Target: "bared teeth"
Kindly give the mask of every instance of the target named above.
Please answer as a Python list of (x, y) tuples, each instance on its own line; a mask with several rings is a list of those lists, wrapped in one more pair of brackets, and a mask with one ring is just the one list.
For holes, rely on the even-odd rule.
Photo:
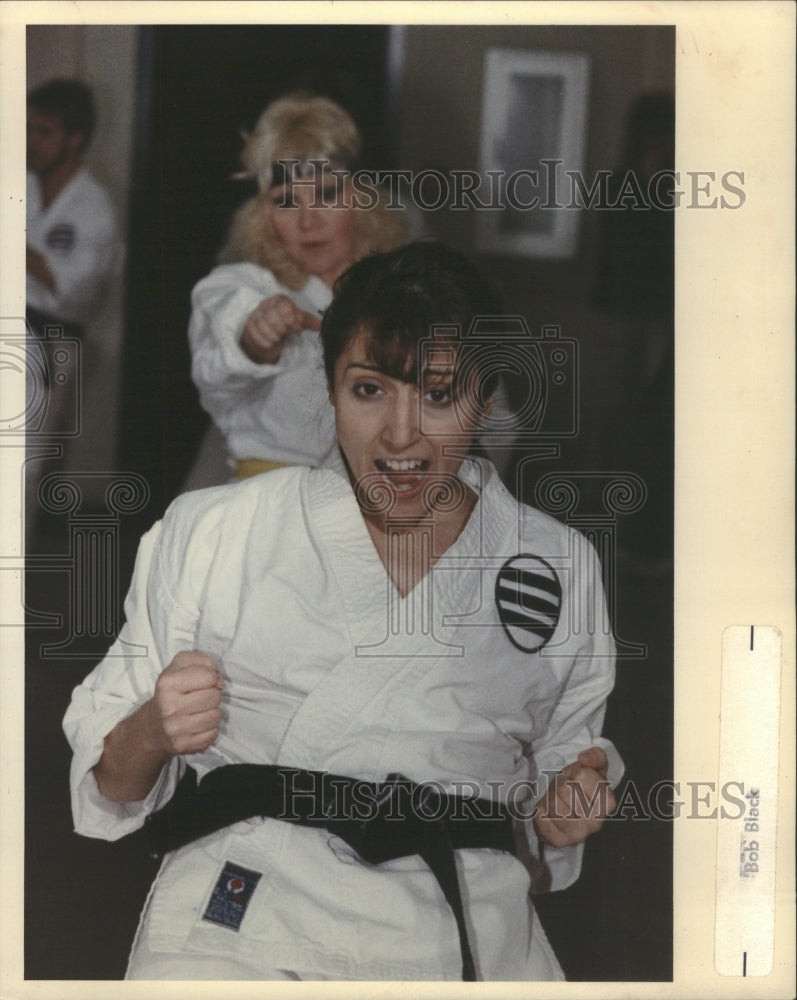
[(423, 467), (424, 463), (420, 460), (380, 460), (377, 464), (385, 470), (393, 472), (405, 472), (418, 470)]

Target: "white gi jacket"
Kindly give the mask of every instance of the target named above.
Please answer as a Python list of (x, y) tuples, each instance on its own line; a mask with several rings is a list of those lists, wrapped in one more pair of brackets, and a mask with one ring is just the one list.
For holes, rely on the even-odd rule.
[[(456, 543), (407, 597), (400, 597), (383, 570), (337, 453), (322, 469), (280, 469), (238, 484), (182, 495), (142, 540), (121, 634), (101, 664), (76, 688), (63, 725), (74, 751), (71, 784), (75, 830), (85, 835), (115, 840), (142, 825), (147, 814), (170, 798), (185, 761), (174, 758), (144, 802), (119, 804), (100, 796), (91, 770), (102, 754), (104, 735), (152, 695), (156, 677), (180, 649), (199, 649), (218, 658), (226, 681), (220, 737), (212, 748), (187, 759), (201, 776), (222, 763), (274, 763), (380, 781), (395, 771), (417, 782), (434, 781), (450, 792), (514, 801), (529, 814), (546, 781), (530, 792), (530, 781), (543, 772), (556, 773), (590, 745), (601, 745), (610, 757), (610, 780), (617, 782), (623, 769), (613, 745), (599, 735), (614, 672), (614, 647), (606, 618), (596, 554), (583, 537), (549, 517), (512, 499), (488, 462), (465, 461), (460, 474), (481, 496)], [(417, 855), (370, 868), (327, 831), (257, 817), (215, 833), (166, 856), (145, 910), (137, 941), (154, 950), (241, 956), (270, 968), (308, 970), (339, 979), (460, 979), (461, 958), (455, 920), (434, 877)], [(530, 873), (519, 859), (494, 849), (457, 851), (469, 935), (480, 979), (523, 980), (562, 978), (529, 900)], [(511, 642), (496, 612), (495, 585), (498, 568), (520, 552), (541, 557), (554, 569), (562, 587), (561, 614), (552, 638), (540, 652), (527, 653)], [(227, 862), (261, 876), (237, 931), (205, 919), (216, 884)], [(552, 888), (563, 888), (579, 875), (582, 845), (558, 850), (546, 848), (540, 861)], [(520, 824), (533, 854), (539, 853), (532, 825)]]
[(78, 171), (48, 207), (42, 208), (38, 180), (34, 174), (27, 173), (26, 210), (26, 243), (42, 253), (56, 281), (56, 289), (53, 293), (28, 272), (26, 279), (26, 305), (65, 322), (86, 325), (95, 310), (110, 278), (120, 271), (123, 253), (115, 212), (107, 191), (84, 168)]
[(287, 296), (301, 309), (319, 318), (331, 300), (331, 290), (318, 278), (312, 275), (299, 293), (282, 286), (270, 271), (252, 263), (220, 265), (196, 285), (192, 293), (192, 312), (189, 328), (189, 340), (192, 353), (192, 376), (200, 394), (200, 402), (223, 433), (232, 460), (259, 459), (287, 464), (316, 465), (330, 448), (334, 438), (334, 417), (328, 399), (319, 332), (307, 329), (287, 338), (277, 364), (259, 364), (250, 360), (239, 345), (246, 319), (262, 300), (279, 294)]

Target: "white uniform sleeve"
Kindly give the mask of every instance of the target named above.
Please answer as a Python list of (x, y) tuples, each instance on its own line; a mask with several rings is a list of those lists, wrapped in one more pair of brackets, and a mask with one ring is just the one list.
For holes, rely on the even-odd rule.
[(73, 751), (70, 779), (73, 817), (76, 832), (88, 836), (115, 840), (141, 827), (147, 815), (171, 797), (184, 766), (182, 758), (174, 758), (164, 767), (156, 784), (143, 801), (130, 803), (117, 803), (103, 796), (98, 790), (93, 771), (103, 752), (104, 739), (116, 725), (152, 697), (157, 677), (178, 651), (194, 647), (198, 610), (178, 605), (164, 570), (164, 549), (174, 550), (172, 564), (180, 565), (186, 554), (186, 520), (172, 517), (169, 511), (162, 523), (156, 524), (141, 540), (132, 581), (125, 603), (126, 620), (116, 641), (103, 660), (75, 690), (63, 723), (65, 733)]
[[(554, 709), (545, 732), (533, 741), (532, 752), (537, 772), (538, 799), (543, 796), (557, 773), (576, 760), (579, 753), (593, 745), (602, 748), (608, 757), (608, 780), (614, 788), (622, 777), (624, 770), (622, 759), (611, 741), (601, 736), (607, 698), (614, 685), (615, 669), (615, 646), (608, 624), (598, 558), (590, 544), (575, 531), (572, 536), (581, 558), (576, 560), (569, 607), (581, 609), (582, 619), (578, 624), (585, 634), (571, 667), (565, 689)], [(539, 853), (544, 864), (546, 888), (560, 891), (575, 882), (580, 873), (584, 844), (560, 848), (539, 844), (531, 822), (526, 826), (532, 850)]]
[(196, 285), (192, 293), (192, 313), (189, 326), (189, 340), (192, 356), (192, 377), (199, 391), (201, 404), (223, 430), (227, 429), (227, 415), (235, 411), (244, 399), (254, 383), (269, 379), (292, 364), (295, 338), (288, 337), (278, 364), (260, 364), (250, 360), (240, 346), (240, 339), (246, 320), (263, 300), (285, 292), (270, 272), (253, 264), (231, 264), (217, 267)]

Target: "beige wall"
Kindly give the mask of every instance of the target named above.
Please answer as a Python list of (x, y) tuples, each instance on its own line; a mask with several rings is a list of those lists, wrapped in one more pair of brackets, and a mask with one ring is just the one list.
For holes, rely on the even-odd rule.
[[(635, 98), (645, 91), (673, 89), (674, 51), (661, 47), (661, 29), (633, 26), (604, 29), (587, 26), (573, 26), (566, 29), (546, 26), (491, 26), (473, 27), (468, 26), (410, 27), (406, 29), (400, 150), (401, 167), (415, 169), (479, 168), (479, 158), (483, 60), (488, 47), (551, 50), (586, 54), (590, 57), (589, 128), (586, 150), (585, 171), (588, 177), (596, 170), (615, 168), (621, 155), (626, 114)], [(495, 266), (515, 282), (515, 275), (534, 270), (545, 273), (555, 285), (567, 286), (568, 296), (587, 296), (594, 260), (594, 220), (583, 219), (577, 261), (552, 266), (521, 259), (496, 261)], [(474, 217), (472, 212), (424, 213), (436, 235), (470, 251), (474, 238)]]
[(84, 30), (81, 26), (71, 25), (29, 25), (27, 29), (26, 42), (26, 82), (28, 91), (42, 83), (57, 77), (71, 78), (80, 76), (84, 37)]
[(481, 110), (482, 65), (486, 50), (491, 47), (552, 50), (588, 54), (591, 62), (587, 168), (613, 165), (620, 154), (624, 117), (635, 97), (647, 90), (672, 89), (674, 55), (655, 43), (661, 29), (631, 26), (602, 29), (574, 25), (566, 29), (538, 26), (506, 27), (498, 26), (467, 27), (461, 26), (410, 27), (406, 29), (401, 140), (402, 166), (413, 168), (432, 167), (448, 168), (478, 167), (479, 137)]

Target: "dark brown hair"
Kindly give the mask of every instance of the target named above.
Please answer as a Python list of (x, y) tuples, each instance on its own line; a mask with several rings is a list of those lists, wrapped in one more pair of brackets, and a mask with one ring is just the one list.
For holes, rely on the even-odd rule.
[[(492, 285), (472, 261), (446, 245), (433, 241), (419, 241), (389, 252), (369, 255), (356, 263), (337, 280), (333, 301), (323, 316), (321, 332), (327, 381), (333, 387), (336, 362), (354, 336), (362, 332), (366, 335), (370, 360), (387, 374), (403, 381), (417, 382), (422, 345), (435, 333), (435, 343), (442, 332), (441, 342), (454, 343), (458, 364), (468, 349), (468, 339), (476, 320), (497, 315), (500, 310), (500, 298)], [(496, 375), (485, 371), (479, 388), (481, 396), (488, 397), (495, 391)]]
[(94, 102), (90, 89), (80, 81), (68, 79), (56, 79), (43, 84), (31, 92), (27, 98), (27, 106), (44, 115), (49, 115), (57, 118), (67, 133), (81, 132), (84, 137), (81, 149), (86, 149), (92, 137), (96, 121), (96, 114)]

